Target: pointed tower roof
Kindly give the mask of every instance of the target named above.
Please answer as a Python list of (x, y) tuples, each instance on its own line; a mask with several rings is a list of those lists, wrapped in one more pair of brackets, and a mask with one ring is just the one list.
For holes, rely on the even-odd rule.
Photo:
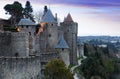
[(25, 18), (23, 18), (19, 21), (18, 25), (32, 25), (30, 26), (37, 25), (29, 19)]
[(52, 10), (48, 10), (44, 16), (43, 17), (41, 21), (42, 22), (48, 22), (46, 23), (56, 22), (54, 17), (51, 11)]
[(60, 41), (59, 41), (57, 46), (54, 48), (69, 48), (69, 47), (66, 42), (62, 34)]
[(64, 20), (64, 22), (73, 22), (73, 20), (70, 14), (70, 12)]

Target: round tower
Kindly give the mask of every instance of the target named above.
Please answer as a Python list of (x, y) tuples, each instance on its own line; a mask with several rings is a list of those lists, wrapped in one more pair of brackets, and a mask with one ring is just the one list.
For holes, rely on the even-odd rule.
[(77, 32), (78, 28), (78, 24), (75, 22), (73, 20), (70, 14), (70, 12), (64, 20), (64, 22), (60, 23), (60, 25), (64, 34), (64, 37), (66, 41), (67, 42), (70, 49), (70, 63), (73, 64), (77, 64), (77, 36), (78, 30)]
[(69, 47), (66, 42), (63, 36), (64, 35), (62, 35), (58, 43), (55, 48), (57, 52), (59, 55), (60, 59), (62, 59), (68, 68), (69, 64), (70, 66), (70, 60), (69, 55), (70, 51), (69, 53)]

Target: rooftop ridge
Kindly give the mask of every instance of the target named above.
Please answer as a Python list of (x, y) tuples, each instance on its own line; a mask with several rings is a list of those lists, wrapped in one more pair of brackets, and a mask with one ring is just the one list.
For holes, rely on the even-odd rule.
[(30, 26), (37, 25), (28, 18), (23, 18), (19, 21), (18, 25), (32, 25)]
[(67, 16), (64, 20), (64, 22), (73, 22), (73, 20), (70, 13), (69, 12)]
[(41, 21), (42, 22), (48, 22), (46, 23), (56, 22), (54, 17), (50, 9), (49, 9), (43, 17)]

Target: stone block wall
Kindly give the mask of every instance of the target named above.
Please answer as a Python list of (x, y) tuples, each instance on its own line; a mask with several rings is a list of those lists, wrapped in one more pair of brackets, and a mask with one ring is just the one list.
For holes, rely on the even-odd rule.
[(48, 37), (46, 41), (47, 41), (47, 51), (50, 52), (54, 52), (55, 50), (54, 51), (56, 44), (57, 46), (58, 40), (58, 29), (57, 25), (53, 24), (49, 24), (47, 28), (47, 30), (48, 36), (47, 34)]
[(23, 58), (17, 58), (13, 57), (15, 58), (11, 57), (13, 58), (0, 58), (0, 79), (40, 79), (41, 74), (40, 70), (41, 72), (41, 68), (40, 59), (39, 57)]
[(0, 56), (11, 57), (16, 57), (14, 56), (23, 57), (28, 57), (29, 55), (29, 47), (28, 34), (26, 33), (12, 32), (13, 33), (9, 32), (3, 32), (5, 33), (0, 33)]
[(62, 31), (63, 31), (64, 37), (67, 43), (70, 48), (70, 64), (77, 64), (77, 34), (78, 30), (77, 32), (78, 28), (78, 24), (76, 22), (72, 22), (68, 23), (64, 22), (59, 24), (62, 26), (60, 26)]

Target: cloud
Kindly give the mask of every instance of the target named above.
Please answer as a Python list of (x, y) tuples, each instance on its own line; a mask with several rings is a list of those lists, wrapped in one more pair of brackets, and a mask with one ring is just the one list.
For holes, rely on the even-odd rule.
[(35, 2), (43, 3), (48, 4), (62, 4), (73, 5), (82, 6), (95, 7), (104, 7), (115, 6), (119, 6), (120, 8), (120, 0), (43, 0), (45, 1), (41, 0), (35, 0)]

